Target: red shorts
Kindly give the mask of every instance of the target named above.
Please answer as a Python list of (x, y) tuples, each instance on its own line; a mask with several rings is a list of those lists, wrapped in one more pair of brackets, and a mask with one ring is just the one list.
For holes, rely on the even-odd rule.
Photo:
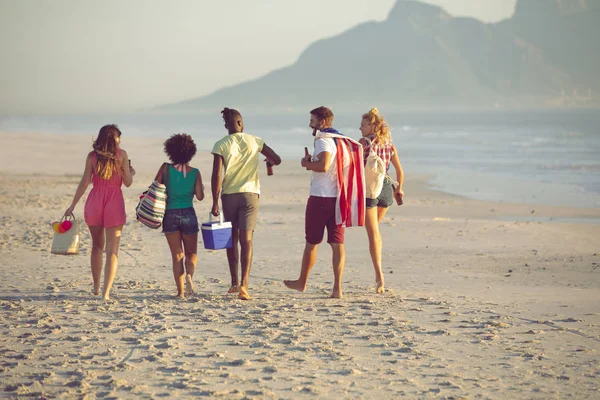
[(343, 244), (345, 228), (340, 225), (336, 225), (335, 214), (336, 198), (310, 196), (307, 203), (305, 217), (305, 229), (306, 241), (311, 244), (320, 244), (323, 239), (325, 227), (327, 227), (328, 236), (326, 241), (329, 243)]

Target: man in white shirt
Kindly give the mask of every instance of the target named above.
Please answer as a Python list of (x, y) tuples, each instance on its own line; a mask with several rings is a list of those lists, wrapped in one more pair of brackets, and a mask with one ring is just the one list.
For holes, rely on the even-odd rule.
[[(344, 235), (345, 227), (336, 223), (336, 199), (338, 195), (338, 175), (336, 159), (337, 147), (334, 138), (316, 138), (315, 143), (315, 149), (312, 157), (307, 153), (301, 160), (301, 166), (313, 172), (310, 189), (310, 196), (307, 203), (305, 225), (306, 243), (303, 255), (300, 277), (296, 280), (285, 280), (284, 284), (289, 288), (303, 292), (305, 291), (309, 274), (316, 260), (317, 248), (323, 239), (325, 228), (327, 228), (327, 241), (331, 246), (333, 253), (334, 284), (331, 298), (342, 298), (342, 277), (345, 260)], [(339, 134), (339, 132), (332, 128), (333, 114), (329, 108), (321, 106), (311, 111), (310, 126), (314, 132), (318, 131)]]

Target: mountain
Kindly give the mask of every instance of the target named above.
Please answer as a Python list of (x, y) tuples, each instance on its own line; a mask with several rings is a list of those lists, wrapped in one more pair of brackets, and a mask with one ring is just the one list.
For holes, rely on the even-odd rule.
[(600, 37), (600, 0), (518, 0), (513, 18), (489, 25), (473, 18), (453, 17), (439, 7), (412, 0), (398, 0), (385, 21), (364, 23), (334, 37), (315, 42), (302, 53), (295, 64), (272, 72), (258, 79), (219, 90), (210, 95), (157, 108), (162, 111), (195, 112), (227, 106), (238, 107), (246, 111), (303, 110), (325, 103), (336, 110), (358, 112), (374, 105), (389, 110), (430, 110), (561, 107), (566, 106), (598, 106), (600, 86), (600, 53), (594, 37)]
[(551, 2), (547, 0), (521, 0), (517, 5), (514, 17), (500, 24), (500, 28), (512, 31), (514, 35), (535, 46), (544, 57), (547, 63), (567, 73), (573, 77), (573, 81), (581, 88), (588, 86), (597, 90), (600, 85), (600, 47), (596, 38), (600, 37), (600, 2), (596, 0), (555, 0)]

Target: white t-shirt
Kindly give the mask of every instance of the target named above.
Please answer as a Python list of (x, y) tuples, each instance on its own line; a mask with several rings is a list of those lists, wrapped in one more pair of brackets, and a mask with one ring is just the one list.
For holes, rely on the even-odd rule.
[(325, 172), (313, 172), (310, 189), (310, 195), (318, 197), (331, 197), (336, 198), (338, 194), (337, 169), (335, 162), (336, 158), (337, 148), (333, 138), (320, 138), (315, 141), (314, 152), (312, 157), (314, 161), (318, 161), (318, 154), (325, 152), (331, 153), (329, 169)]

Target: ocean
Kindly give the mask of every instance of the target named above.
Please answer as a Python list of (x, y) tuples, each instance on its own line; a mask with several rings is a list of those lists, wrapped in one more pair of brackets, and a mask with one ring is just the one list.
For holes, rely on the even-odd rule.
[[(425, 113), (383, 114), (392, 128), (392, 135), (408, 181), (411, 173), (430, 175), (430, 184), (438, 190), (475, 199), (505, 202), (593, 208), (600, 206), (600, 110), (565, 110), (561, 111), (463, 113)], [(220, 115), (217, 111), (214, 115), (171, 115), (149, 114), (41, 116), (0, 116), (0, 132), (36, 132), (89, 135), (91, 140), (103, 124), (117, 123), (124, 134), (139, 137), (167, 137), (173, 133), (186, 132), (193, 136), (199, 149), (208, 153), (214, 142), (226, 134)], [(245, 131), (259, 136), (286, 160), (294, 162), (302, 157), (305, 146), (311, 148), (313, 139), (308, 125), (309, 115), (305, 114), (248, 115), (244, 117)], [(333, 126), (348, 136), (359, 139), (360, 115), (336, 115)], [(133, 155), (135, 149), (127, 149)]]

